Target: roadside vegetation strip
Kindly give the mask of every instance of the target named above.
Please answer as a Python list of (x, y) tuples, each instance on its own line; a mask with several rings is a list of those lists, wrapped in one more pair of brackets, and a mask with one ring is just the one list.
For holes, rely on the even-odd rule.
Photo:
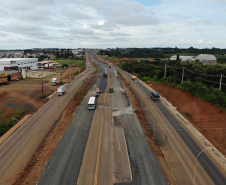
[(57, 122), (54, 125), (35, 153), (28, 163), (27, 165), (20, 174), (18, 174), (17, 178), (13, 185), (17, 185), (34, 184), (40, 179), (52, 155), (57, 147), (63, 136), (66, 132), (73, 118), (73, 117), (82, 101), (92, 84), (95, 78), (95, 76), (94, 75), (89, 78), (87, 78), (85, 82), (81, 87), (74, 97), (74, 98), (64, 111)]
[(76, 66), (80, 65), (81, 66), (85, 64), (85, 59), (68, 59), (62, 60), (56, 59), (58, 60), (50, 60), (54, 62), (54, 63), (65, 64), (72, 66)]
[[(223, 75), (224, 74), (226, 75), (226, 68), (222, 66), (205, 66), (199, 63), (182, 63), (178, 61), (171, 61), (167, 62), (161, 61), (162, 62), (154, 61), (143, 61), (139, 62), (135, 61), (131, 61), (133, 62), (119, 63), (118, 62), (117, 66), (126, 71), (136, 76), (143, 81), (148, 82), (155, 82), (174, 86), (192, 94), (193, 95), (202, 99), (203, 100), (221, 108), (226, 109), (226, 84), (224, 81), (226, 80), (226, 76)], [(219, 90), (220, 85), (221, 73), (222, 77), (221, 90)], [(166, 63), (166, 76), (164, 72), (165, 68)], [(182, 75), (184, 74), (183, 82), (182, 84)]]
[(154, 138), (153, 140), (154, 136), (152, 133), (149, 125), (142, 110), (138, 101), (134, 95), (130, 87), (126, 82), (120, 72), (120, 75), (123, 83), (123, 85), (125, 88), (133, 107), (134, 111), (136, 114), (139, 121), (140, 122), (145, 134), (149, 145), (152, 151), (161, 167), (166, 177), (169, 184), (175, 184), (175, 182), (168, 166), (165, 158), (160, 149), (156, 140)]
[[(16, 125), (18, 121), (16, 120), (20, 120), (28, 111), (27, 109), (22, 109), (18, 111), (16, 111), (16, 112), (12, 114), (8, 113), (8, 111), (1, 111), (0, 126), (0, 137), (2, 136), (15, 125)], [(16, 119), (11, 119), (14, 118)]]

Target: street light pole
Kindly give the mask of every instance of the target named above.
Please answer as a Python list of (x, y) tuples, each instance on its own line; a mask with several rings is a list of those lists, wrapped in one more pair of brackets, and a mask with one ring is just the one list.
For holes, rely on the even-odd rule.
[(196, 162), (194, 172), (193, 184), (195, 184), (195, 178), (196, 168), (198, 160), (199, 155), (206, 150), (211, 149), (214, 147), (209, 147), (204, 149), (200, 152), (199, 153), (196, 158)]
[[(26, 168), (26, 161), (25, 148), (24, 140), (23, 127), (21, 126), (22, 131), (21, 132), (22, 136), (23, 148), (24, 158), (25, 166)], [(19, 120), (15, 118), (11, 118), (14, 120), (18, 121), (19, 123)]]
[(166, 64), (165, 62), (165, 67), (164, 78), (166, 78)]

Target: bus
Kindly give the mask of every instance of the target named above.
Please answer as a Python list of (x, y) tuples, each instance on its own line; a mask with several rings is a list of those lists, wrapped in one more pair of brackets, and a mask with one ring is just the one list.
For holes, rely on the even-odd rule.
[(94, 110), (96, 106), (96, 97), (90, 97), (89, 99), (88, 106), (89, 111), (90, 110)]

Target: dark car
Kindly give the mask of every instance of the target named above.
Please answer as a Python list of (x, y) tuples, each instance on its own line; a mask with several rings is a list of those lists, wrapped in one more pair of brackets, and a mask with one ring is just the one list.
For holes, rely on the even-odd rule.
[(157, 92), (153, 91), (152, 93), (151, 91), (151, 98), (155, 101), (160, 101), (160, 96)]

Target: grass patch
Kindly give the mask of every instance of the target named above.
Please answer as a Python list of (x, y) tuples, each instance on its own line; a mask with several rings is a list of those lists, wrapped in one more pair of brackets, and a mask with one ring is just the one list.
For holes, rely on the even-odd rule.
[(59, 83), (60, 86), (64, 84), (61, 80)]
[(50, 74), (52, 75), (45, 76), (44, 79), (48, 79), (53, 77), (57, 75), (55, 74)]
[(188, 113), (184, 113), (186, 117), (191, 118), (193, 116)]
[(50, 60), (53, 61), (55, 63), (61, 64), (65, 64), (76, 67), (78, 66), (82, 67), (80, 66), (85, 66), (85, 59), (78, 59), (80, 60), (76, 59), (66, 59), (64, 60)]
[(46, 98), (47, 95), (43, 94), (39, 96), (39, 100), (43, 100), (42, 99)]
[(226, 59), (226, 55), (216, 55), (214, 56), (218, 59), (216, 60), (221, 59)]
[[(14, 114), (13, 115), (9, 115), (1, 116), (0, 123), (0, 136), (4, 135), (4, 134), (18, 122), (17, 120), (19, 120), (20, 120), (25, 113), (29, 111), (25, 109), (22, 109), (20, 110)], [(11, 118), (13, 118), (17, 119), (15, 120)], [(3, 114), (2, 110), (1, 113)]]
[(4, 110), (3, 109), (0, 113), (0, 116), (6, 111)]
[(103, 59), (116, 60), (119, 58), (114, 56), (113, 57), (103, 56), (105, 55), (101, 55), (99, 56)]

